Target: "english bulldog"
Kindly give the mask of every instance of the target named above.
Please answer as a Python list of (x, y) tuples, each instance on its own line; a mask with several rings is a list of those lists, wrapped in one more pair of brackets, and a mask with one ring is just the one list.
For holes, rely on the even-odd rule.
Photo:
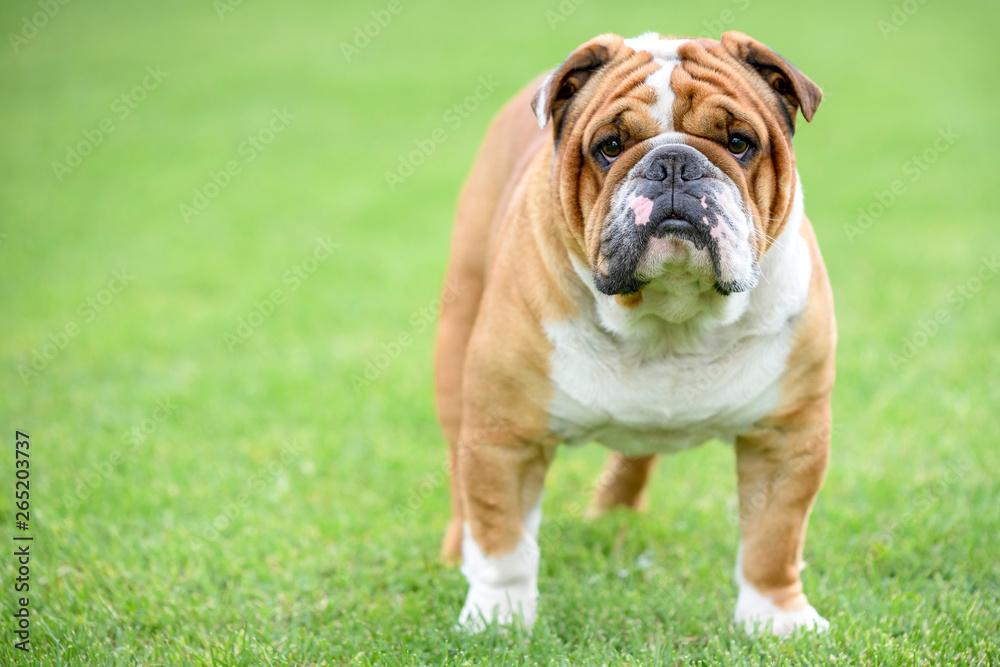
[(639, 507), (656, 455), (687, 449), (714, 438), (734, 444), (740, 510), (734, 621), (747, 629), (785, 635), (798, 628), (822, 631), (829, 625), (808, 602), (800, 579), (807, 520), (828, 466), (836, 333), (831, 287), (804, 204), (792, 146), (798, 112), (811, 121), (823, 95), (819, 87), (775, 51), (742, 33), (726, 32), (719, 40), (666, 38), (652, 32), (630, 40), (606, 33), (578, 47), (561, 66), (518, 93), (494, 119), (459, 199), (446, 284), (457, 297), (444, 301), (436, 344), (436, 394), (439, 417), (449, 444), (453, 517), (443, 539), (442, 556), (461, 563), (470, 587), (458, 624), (476, 632), (489, 623), (532, 625), (537, 615), (540, 509), (544, 478), (559, 444), (600, 443), (613, 450), (590, 507), (591, 515), (619, 506)]

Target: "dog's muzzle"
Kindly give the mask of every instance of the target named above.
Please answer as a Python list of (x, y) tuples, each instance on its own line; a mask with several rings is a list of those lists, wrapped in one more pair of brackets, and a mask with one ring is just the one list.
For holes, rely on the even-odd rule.
[(630, 178), (623, 182), (624, 202), (628, 209), (616, 216), (621, 223), (609, 228), (602, 239), (603, 271), (594, 270), (595, 283), (599, 290), (607, 294), (637, 293), (648, 281), (637, 276), (637, 268), (650, 239), (671, 236), (690, 241), (698, 250), (709, 248), (717, 279), (716, 289), (721, 293), (726, 294), (746, 288), (723, 279), (721, 243), (725, 240), (738, 242), (737, 236), (726, 221), (730, 217), (720, 203), (720, 192), (726, 187), (718, 176), (722, 172), (701, 153), (688, 145), (672, 143), (654, 148), (632, 168)]

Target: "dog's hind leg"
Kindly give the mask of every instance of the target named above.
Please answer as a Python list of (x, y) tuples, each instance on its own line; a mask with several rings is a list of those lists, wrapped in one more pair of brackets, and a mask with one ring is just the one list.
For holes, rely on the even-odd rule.
[(609, 458), (604, 470), (595, 483), (595, 494), (587, 513), (587, 518), (594, 518), (618, 506), (625, 506), (635, 509), (644, 509), (646, 498), (645, 488), (651, 472), (657, 459), (657, 455), (650, 455), (639, 457), (630, 457), (614, 452)]

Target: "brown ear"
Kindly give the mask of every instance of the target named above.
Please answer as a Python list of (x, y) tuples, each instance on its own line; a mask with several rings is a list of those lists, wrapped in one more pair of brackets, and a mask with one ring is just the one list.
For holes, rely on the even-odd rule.
[(760, 74), (771, 88), (775, 90), (784, 105), (792, 132), (794, 132), (796, 113), (799, 108), (806, 121), (811, 121), (822, 98), (822, 92), (820, 88), (792, 64), (765, 45), (742, 33), (735, 31), (730, 31), (723, 34), (721, 38), (722, 45), (732, 56), (746, 63)]
[(544, 80), (533, 98), (531, 105), (540, 127), (544, 128), (550, 117), (553, 122), (555, 136), (557, 140), (561, 131), (566, 112), (574, 96), (600, 68), (609, 62), (624, 42), (620, 36), (606, 33), (584, 44), (575, 50), (560, 67), (555, 70)]

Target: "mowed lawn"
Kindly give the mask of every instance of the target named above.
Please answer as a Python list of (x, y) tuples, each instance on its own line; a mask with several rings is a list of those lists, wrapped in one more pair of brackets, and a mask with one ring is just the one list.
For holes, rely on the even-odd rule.
[[(270, 3), (204, 0), (168, 3), (10, 1), (0, 9), (0, 346), (2, 449), (0, 465), (0, 663), (37, 665), (972, 664), (1000, 664), (1000, 235), (997, 224), (998, 6), (975, 2), (843, 2), (803, 6), (760, 0), (714, 0), (699, 3), (501, 2)], [(435, 561), (449, 509), (443, 445), (433, 411), (431, 351), (454, 200), (491, 116), (523, 84), (599, 32), (710, 34), (737, 27), (776, 48), (820, 84), (826, 96), (812, 124), (800, 123), (796, 146), (806, 199), (834, 285), (840, 336), (832, 465), (812, 518), (804, 578), (812, 602), (833, 624), (830, 633), (783, 641), (747, 637), (730, 623), (736, 595), (732, 574), (737, 542), (733, 451), (719, 442), (660, 462), (645, 514), (617, 512), (589, 524), (580, 516), (605, 455), (598, 446), (562, 451), (551, 471), (544, 508), (540, 619), (531, 638), (509, 633), (469, 637), (451, 630), (466, 592), (461, 574)], [(15, 649), (15, 535), (30, 535), (30, 655)], [(30, 434), (30, 529), (15, 530), (15, 429)]]

